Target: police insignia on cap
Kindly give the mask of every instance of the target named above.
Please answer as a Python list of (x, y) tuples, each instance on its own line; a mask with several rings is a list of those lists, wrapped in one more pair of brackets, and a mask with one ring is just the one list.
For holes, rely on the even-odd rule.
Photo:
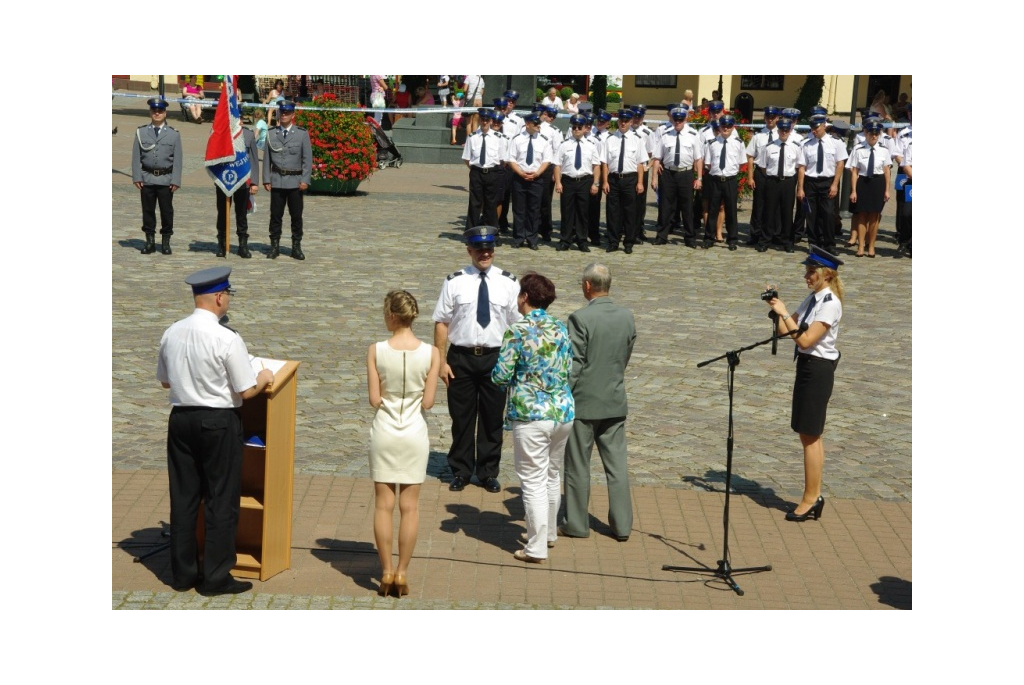
[(154, 97), (146, 101), (150, 109), (159, 109), (163, 110), (167, 108), (168, 104), (162, 97)]
[(498, 232), (498, 228), (491, 226), (477, 226), (464, 231), (464, 236), (469, 246), (472, 247), (494, 246)]
[(812, 244), (809, 248), (809, 253), (806, 259), (800, 263), (807, 266), (821, 267), (821, 266), (837, 270), (839, 266), (845, 264), (842, 260), (823, 249)]

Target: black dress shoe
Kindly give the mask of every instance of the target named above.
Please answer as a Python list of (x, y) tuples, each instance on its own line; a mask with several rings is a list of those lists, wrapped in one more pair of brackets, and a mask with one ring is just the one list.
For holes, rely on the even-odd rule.
[(658, 238), (654, 241), (654, 245), (665, 245), (668, 243), (668, 239)]
[(162, 238), (161, 250), (161, 254), (168, 255), (172, 254), (172, 250), (170, 244), (171, 239), (170, 235), (163, 235)]
[(794, 249), (793, 245), (789, 245), (787, 244), (784, 249), (785, 249), (785, 252), (789, 253), (793, 253)]
[(191, 582), (181, 583), (172, 583), (171, 588), (178, 592), (185, 592), (194, 588), (200, 587), (202, 584), (202, 579), (200, 578)]
[(570, 248), (570, 246), (566, 244), (561, 243), (557, 246), (556, 251), (561, 252), (568, 251)]
[(582, 252), (590, 252), (589, 246), (585, 243), (579, 245), (579, 251)]
[(462, 491), (465, 487), (468, 480), (460, 476), (455, 476), (451, 482), (449, 486), (449, 491)]
[(736, 243), (729, 243), (728, 248), (730, 251), (734, 251), (737, 250), (737, 246)]
[(521, 240), (517, 247), (522, 248), (526, 248), (530, 247), (530, 244), (528, 240)]
[(609, 253), (615, 252), (619, 249), (617, 245), (610, 245), (606, 248), (606, 252)]
[(489, 492), (493, 493), (497, 493), (501, 491), (501, 485), (499, 481), (494, 477), (490, 477), (483, 481), (482, 486)]
[(624, 248), (624, 252), (627, 254), (632, 254), (633, 250), (632, 246), (627, 246)]
[(198, 590), (199, 594), (206, 597), (227, 594), (239, 594), (252, 589), (253, 585), (250, 581), (242, 581), (232, 578), (222, 586), (215, 588), (208, 588), (204, 587)]
[(756, 249), (757, 249), (757, 251), (761, 253), (769, 251), (768, 250), (768, 246), (766, 245), (758, 245)]
[[(535, 244), (530, 244), (528, 248), (534, 251), (538, 251), (539, 250), (539, 246)], [(551, 241), (547, 241), (545, 242), (549, 242)]]
[(812, 518), (817, 521), (822, 514), (825, 502), (823, 496), (819, 496), (814, 505), (803, 514), (797, 515), (794, 510), (787, 513), (784, 519), (788, 521), (802, 522)]
[(684, 245), (688, 248), (694, 249), (697, 247), (694, 241), (684, 240)]
[(619, 542), (627, 542), (630, 536), (626, 535), (624, 536), (615, 536), (615, 539)]
[(705, 249), (709, 249), (713, 246), (714, 242), (712, 240), (706, 239), (705, 239), (702, 244), (702, 248)]

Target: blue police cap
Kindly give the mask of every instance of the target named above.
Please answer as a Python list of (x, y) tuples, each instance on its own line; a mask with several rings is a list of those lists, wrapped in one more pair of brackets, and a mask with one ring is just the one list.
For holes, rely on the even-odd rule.
[(161, 97), (156, 97), (148, 99), (147, 103), (150, 109), (156, 109), (165, 110), (168, 105), (166, 101)]
[(820, 114), (827, 115), (827, 108), (820, 106), (815, 106), (811, 108), (811, 115)]
[(584, 114), (585, 119), (587, 125), (592, 125), (596, 122), (595, 121), (593, 114), (589, 113)]
[(724, 103), (719, 100), (714, 100), (709, 103), (708, 107), (710, 112), (719, 112), (723, 111), (724, 107)]
[(715, 119), (717, 120), (714, 120), (710, 121), (710, 126), (715, 130), (719, 129), (720, 125), (719, 120)]
[(504, 97), (510, 100), (517, 101), (520, 96), (518, 92), (514, 90), (507, 90), (503, 93), (503, 97)]
[(582, 126), (587, 123), (585, 115), (576, 114), (570, 117), (570, 125), (578, 125)]
[(781, 109), (773, 105), (769, 105), (764, 108), (764, 114), (767, 118), (767, 116), (779, 116), (781, 113)]
[(735, 126), (735, 119), (731, 114), (726, 114), (718, 119), (720, 126)]
[(541, 121), (539, 114), (536, 112), (531, 112), (523, 116), (524, 122), (539, 124)]
[(790, 119), (780, 119), (776, 126), (779, 131), (789, 131), (792, 129), (793, 123)]
[(882, 120), (876, 118), (872, 118), (867, 120), (863, 125), (863, 129), (865, 133), (881, 133), (883, 128)]
[(531, 108), (531, 111), (537, 113), (537, 112), (541, 112), (545, 109), (545, 105), (541, 103), (534, 103)]
[(678, 107), (683, 106), (685, 106), (680, 103), (676, 102), (671, 102), (673, 103), (668, 103), (666, 106), (666, 111), (669, 112)]
[(295, 111), (296, 107), (294, 102), (289, 101), (285, 101), (279, 104), (279, 108), (282, 113), (290, 113)]
[(800, 263), (807, 266), (821, 267), (821, 266), (837, 270), (839, 266), (845, 264), (842, 260), (821, 248), (814, 245), (810, 245), (809, 253), (806, 259)]
[(630, 120), (634, 117), (634, 113), (632, 109), (627, 109), (623, 108), (618, 110), (617, 115), (618, 120)]
[(605, 122), (610, 122), (613, 117), (610, 113), (602, 109), (597, 112), (595, 116), (596, 119)]
[(636, 115), (642, 115), (646, 113), (647, 109), (646, 105), (642, 104), (632, 105), (631, 108)]
[(550, 105), (542, 105), (540, 111), (547, 114), (552, 116), (556, 116), (559, 110), (555, 107)]
[(678, 121), (683, 121), (687, 118), (688, 114), (688, 109), (684, 107), (678, 106), (671, 110), (670, 115), (673, 120)]
[(850, 124), (844, 121), (838, 120), (832, 123), (833, 130), (841, 135), (845, 135), (849, 133), (850, 129)]
[(508, 104), (508, 99), (503, 97), (493, 99), (493, 104), (495, 108), (499, 108), (504, 109)]
[(477, 114), (482, 118), (490, 119), (493, 118), (493, 110), (483, 107), (477, 108)]
[(492, 114), (492, 118), (499, 123), (503, 123), (505, 119), (505, 115), (502, 113), (495, 110)]
[(788, 118), (795, 120), (799, 119), (801, 113), (799, 109), (793, 108), (783, 108), (781, 115)]
[(825, 115), (817, 114), (810, 117), (810, 124), (812, 128), (822, 124), (827, 124), (827, 118)]
[(464, 230), (464, 236), (469, 246), (477, 248), (484, 247), (494, 247), (496, 238), (499, 231), (498, 228), (490, 226), (479, 226)]
[(205, 269), (194, 273), (188, 276), (184, 281), (192, 287), (193, 295), (199, 295), (219, 292), (230, 289), (230, 284), (228, 278), (232, 269), (228, 266), (219, 266)]

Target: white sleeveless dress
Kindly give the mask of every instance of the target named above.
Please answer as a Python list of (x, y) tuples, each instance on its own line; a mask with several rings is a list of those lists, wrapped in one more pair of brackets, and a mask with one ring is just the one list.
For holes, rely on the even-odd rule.
[(417, 349), (409, 351), (394, 350), (386, 340), (376, 343), (376, 365), (381, 384), (383, 402), (376, 412), (370, 431), (369, 465), (372, 481), (386, 483), (415, 484), (425, 482), (429, 448), (429, 438), (422, 403), (423, 392), (432, 357), (432, 346), (421, 342)]

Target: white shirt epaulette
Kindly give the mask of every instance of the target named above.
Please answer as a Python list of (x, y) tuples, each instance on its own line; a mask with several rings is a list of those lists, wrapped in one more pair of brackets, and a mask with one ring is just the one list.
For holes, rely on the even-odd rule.
[(517, 280), (516, 276), (511, 273), (507, 271), (503, 271), (502, 270), (501, 275), (511, 279), (513, 282), (517, 281)]
[(459, 271), (454, 272), (446, 277), (446, 280), (451, 280), (456, 277), (459, 276), (464, 275), (464, 271), (463, 270), (459, 270)]

